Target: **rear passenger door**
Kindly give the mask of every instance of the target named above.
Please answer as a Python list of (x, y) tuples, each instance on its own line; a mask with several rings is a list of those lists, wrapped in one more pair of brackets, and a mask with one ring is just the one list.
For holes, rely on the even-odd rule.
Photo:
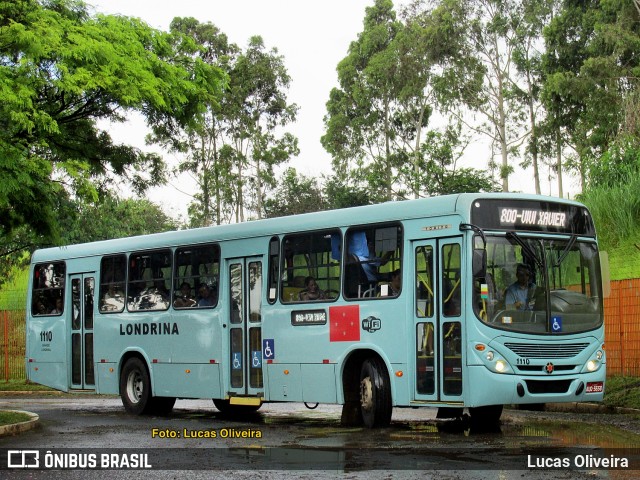
[(247, 402), (233, 397), (249, 397), (262, 398), (264, 394), (263, 382), (262, 341), (261, 335), (262, 323), (263, 269), (263, 257), (246, 257), (227, 260), (227, 269), (229, 281), (229, 291), (226, 297), (228, 302), (228, 342), (230, 355), (229, 360), (229, 392), (231, 404), (247, 404)]
[(71, 389), (91, 390), (95, 389), (93, 344), (94, 345), (93, 331), (94, 325), (94, 307), (95, 273), (70, 274), (71, 307), (69, 311), (71, 319), (70, 344), (70, 367)]

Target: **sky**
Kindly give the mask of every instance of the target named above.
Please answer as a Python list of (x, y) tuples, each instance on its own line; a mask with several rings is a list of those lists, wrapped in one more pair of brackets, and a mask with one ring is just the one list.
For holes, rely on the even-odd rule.
[[(336, 66), (346, 56), (350, 42), (354, 41), (362, 30), (365, 8), (372, 5), (375, 0), (177, 0), (85, 0), (96, 12), (138, 17), (154, 28), (168, 31), (170, 23), (174, 17), (193, 17), (202, 23), (211, 22), (227, 35), (230, 41), (245, 49), (251, 36), (261, 35), (267, 49), (276, 48), (283, 57), (285, 65), (292, 80), (287, 99), (300, 107), (296, 123), (288, 125), (287, 130), (299, 138), (300, 155), (288, 164), (304, 175), (318, 177), (331, 172), (331, 158), (321, 145), (320, 138), (324, 133), (323, 119), (330, 90), (337, 86)], [(183, 193), (194, 189), (188, 178), (182, 177), (171, 181), (171, 185), (149, 192), (149, 199), (160, 204), (166, 212), (174, 216), (186, 215), (186, 206), (189, 202), (189, 196)], [(142, 119), (134, 117), (128, 124), (110, 125), (109, 129), (114, 140), (152, 150), (143, 143), (146, 132)], [(479, 138), (467, 153), (463, 165), (486, 170), (489, 153), (486, 143)], [(510, 180), (510, 188), (534, 194), (532, 171), (526, 172), (519, 170)], [(555, 182), (550, 185), (546, 178), (547, 174), (545, 170), (541, 174), (542, 194), (558, 194)], [(571, 181), (567, 177), (564, 190), (571, 189)], [(397, 12), (403, 2), (396, 0), (394, 4)], [(177, 161), (170, 155), (164, 155), (168, 162)]]

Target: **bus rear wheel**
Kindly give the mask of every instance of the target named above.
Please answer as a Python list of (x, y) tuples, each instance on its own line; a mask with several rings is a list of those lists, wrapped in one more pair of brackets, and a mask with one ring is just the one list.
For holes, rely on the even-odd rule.
[(392, 412), (391, 387), (388, 373), (382, 361), (376, 358), (369, 358), (363, 362), (360, 377), (360, 407), (363, 423), (367, 428), (385, 427), (390, 425)]
[(140, 415), (146, 412), (150, 406), (151, 392), (151, 388), (149, 376), (144, 362), (138, 358), (133, 357), (127, 360), (121, 373), (120, 380), (120, 396), (125, 409), (129, 414)]

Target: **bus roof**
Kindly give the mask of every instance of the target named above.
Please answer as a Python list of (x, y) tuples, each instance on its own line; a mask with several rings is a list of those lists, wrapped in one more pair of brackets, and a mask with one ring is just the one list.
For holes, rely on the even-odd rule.
[(468, 218), (472, 202), (479, 199), (530, 200), (563, 203), (573, 205), (582, 205), (577, 202), (553, 197), (525, 194), (503, 193), (465, 193), (402, 201), (393, 201), (380, 204), (317, 212), (223, 225), (129, 237), (37, 250), (32, 257), (33, 263), (131, 251), (164, 248), (188, 244), (195, 244), (292, 233), (306, 230), (334, 228), (410, 219), (459, 214), (464, 218)]

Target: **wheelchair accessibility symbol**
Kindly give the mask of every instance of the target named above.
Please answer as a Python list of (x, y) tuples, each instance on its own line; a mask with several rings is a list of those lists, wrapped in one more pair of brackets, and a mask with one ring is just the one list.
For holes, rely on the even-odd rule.
[(562, 330), (562, 318), (560, 317), (552, 317), (552, 331), (555, 332), (561, 332)]
[(252, 368), (261, 368), (262, 366), (262, 361), (260, 355), (261, 351), (252, 351)]
[(263, 339), (263, 358), (266, 360), (271, 360), (275, 358), (275, 346), (274, 339)]
[(237, 370), (242, 368), (242, 360), (241, 353), (239, 352), (234, 352), (233, 354), (232, 367), (233, 369)]

